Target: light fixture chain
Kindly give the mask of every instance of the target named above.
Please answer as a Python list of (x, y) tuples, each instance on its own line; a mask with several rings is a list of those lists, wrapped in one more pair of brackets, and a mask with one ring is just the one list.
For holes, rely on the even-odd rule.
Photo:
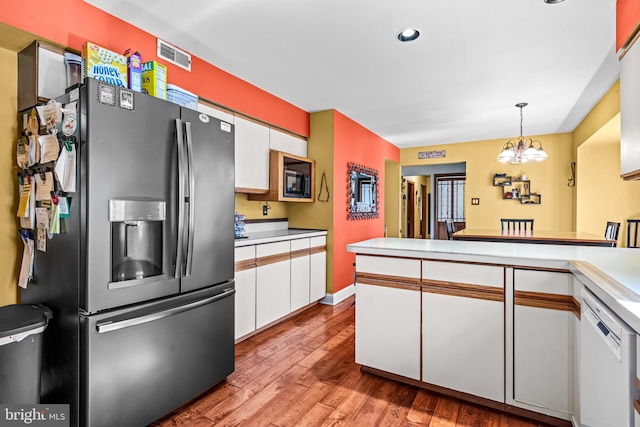
[(523, 140), (523, 106), (520, 106), (520, 140)]

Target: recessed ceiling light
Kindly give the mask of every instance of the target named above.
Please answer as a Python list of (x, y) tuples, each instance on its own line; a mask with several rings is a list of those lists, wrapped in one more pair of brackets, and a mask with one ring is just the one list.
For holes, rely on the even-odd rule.
[(557, 4), (562, 2), (565, 0), (544, 0), (545, 3), (550, 4)]
[(409, 42), (414, 40), (418, 38), (420, 34), (418, 30), (409, 28), (408, 28), (399, 32), (396, 37), (399, 41), (404, 42)]

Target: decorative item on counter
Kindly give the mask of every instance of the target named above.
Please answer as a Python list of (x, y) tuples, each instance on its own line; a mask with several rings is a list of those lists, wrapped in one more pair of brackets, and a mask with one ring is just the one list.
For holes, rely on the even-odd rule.
[(236, 238), (242, 238), (245, 231), (245, 222), (246, 216), (243, 214), (239, 214), (237, 211), (234, 216), (235, 221), (234, 232), (234, 237)]
[(142, 92), (162, 99), (167, 99), (167, 68), (166, 66), (155, 61), (150, 61), (142, 63)]
[(127, 59), (123, 56), (93, 43), (88, 42), (83, 45), (82, 54), (83, 77), (91, 77), (110, 84), (127, 88), (128, 87), (127, 68)]
[(129, 89), (139, 92), (143, 91), (142, 90), (142, 64), (141, 55), (137, 52), (131, 52), (131, 49), (127, 49), (124, 53), (124, 56), (127, 58), (128, 84)]

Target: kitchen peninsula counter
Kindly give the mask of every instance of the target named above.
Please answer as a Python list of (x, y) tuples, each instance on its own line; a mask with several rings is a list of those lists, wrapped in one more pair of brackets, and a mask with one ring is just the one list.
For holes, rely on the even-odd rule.
[(581, 331), (586, 321), (581, 289), (585, 287), (635, 330), (640, 331), (640, 250), (623, 248), (464, 241), (377, 238), (347, 245), (347, 250), (356, 254), (356, 361), (365, 371), (503, 411), (515, 413), (553, 425), (580, 425), (580, 360), (585, 357), (580, 342)]
[(376, 238), (348, 245), (346, 250), (359, 254), (462, 261), (500, 264), (513, 266), (568, 269), (582, 281), (587, 287), (636, 331), (640, 333), (640, 250), (627, 248), (613, 248), (578, 246), (547, 245), (483, 242), (386, 238)]

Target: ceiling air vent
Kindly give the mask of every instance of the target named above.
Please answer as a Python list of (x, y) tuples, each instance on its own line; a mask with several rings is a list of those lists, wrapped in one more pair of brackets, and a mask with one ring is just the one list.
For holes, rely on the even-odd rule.
[(191, 55), (160, 39), (157, 39), (157, 56), (162, 59), (166, 60), (191, 72)]

